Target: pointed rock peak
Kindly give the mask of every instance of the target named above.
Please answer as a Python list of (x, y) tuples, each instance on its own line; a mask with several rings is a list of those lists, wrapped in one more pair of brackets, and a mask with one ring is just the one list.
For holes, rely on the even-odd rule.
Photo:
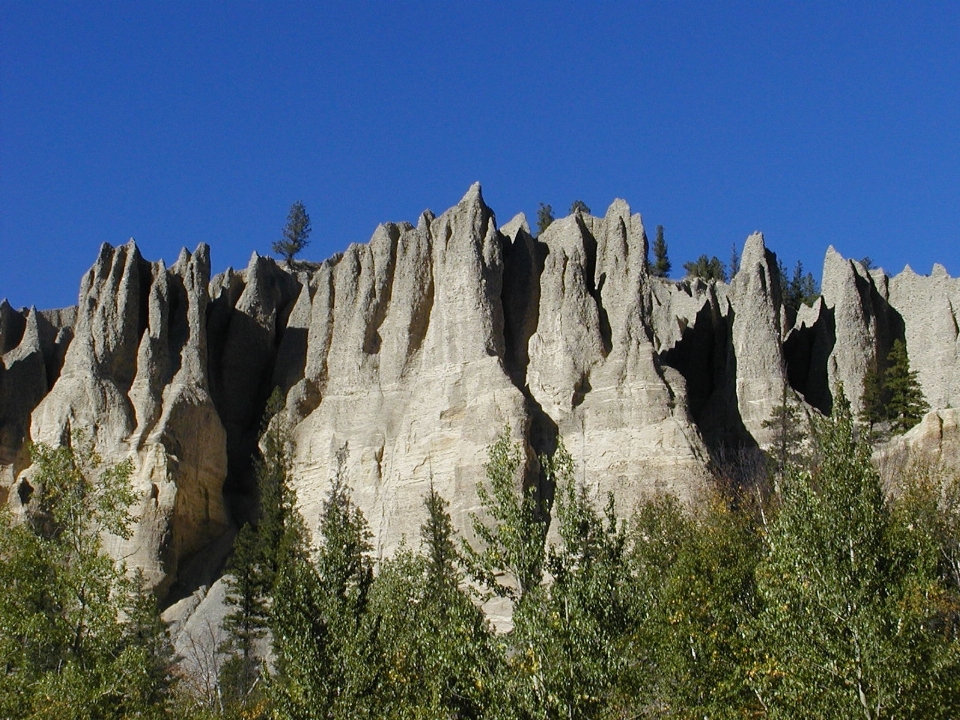
[(472, 184), (466, 193), (458, 204), (475, 203), (484, 204), (482, 196), (482, 191), (480, 182), (478, 181)]
[(95, 264), (102, 264), (107, 262), (112, 258), (113, 254), (114, 248), (111, 244), (105, 242), (101, 244)]
[(182, 247), (177, 260), (175, 264), (186, 264), (190, 262), (191, 256), (189, 252), (186, 247)]
[(135, 238), (131, 237), (130, 237), (125, 246), (129, 248), (137, 248), (137, 244)]
[(418, 220), (417, 229), (422, 235), (428, 235), (429, 233), (430, 226), (437, 216), (429, 209), (425, 209), (421, 214)]
[(0, 312), (9, 312), (13, 309), (6, 298), (3, 298), (0, 302)]
[(254, 267), (259, 264), (259, 263), (262, 258), (256, 251), (253, 251), (250, 258), (248, 262), (247, 269), (250, 269)]
[(901, 274), (914, 276), (918, 276), (912, 268), (909, 264), (906, 264)]
[(524, 213), (520, 212), (509, 221), (500, 229), (502, 234), (514, 240), (521, 229), (528, 234), (531, 234), (530, 227)]
[(939, 263), (934, 263), (931, 274), (933, 277), (948, 278), (950, 277), (946, 269), (943, 265)]
[(606, 219), (614, 216), (622, 218), (627, 225), (631, 212), (629, 205), (625, 200), (619, 198), (615, 198), (608, 208), (605, 215)]
[(741, 256), (741, 267), (744, 267), (764, 262), (766, 258), (766, 249), (763, 235), (760, 231), (756, 231), (746, 239)]
[(846, 259), (830, 244), (825, 254), (822, 277), (824, 283), (829, 283), (828, 279), (835, 275), (852, 272), (852, 264)]
[(482, 196), (481, 187), (479, 182), (475, 182), (463, 197), (458, 204), (457, 208), (466, 208), (475, 209), (492, 213), (492, 211), (485, 203)]

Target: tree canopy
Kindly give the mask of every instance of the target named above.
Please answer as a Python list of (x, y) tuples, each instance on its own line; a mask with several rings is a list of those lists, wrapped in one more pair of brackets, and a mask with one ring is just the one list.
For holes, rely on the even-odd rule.
[(308, 238), (312, 229), (309, 216), (302, 201), (295, 201), (291, 207), (287, 218), (287, 222), (282, 231), (281, 239), (273, 243), (273, 252), (283, 257), (287, 264), (292, 263), (294, 257), (302, 251), (309, 243)]
[(651, 274), (656, 277), (666, 277), (668, 276), (672, 266), (668, 256), (667, 245), (664, 238), (663, 226), (658, 224), (657, 228), (655, 240), (652, 247), (654, 260), (650, 270)]
[(709, 258), (705, 255), (701, 255), (696, 261), (688, 262), (683, 265), (684, 269), (689, 277), (696, 278), (700, 278), (707, 281), (717, 281), (726, 282), (727, 278), (726, 266), (715, 256)]

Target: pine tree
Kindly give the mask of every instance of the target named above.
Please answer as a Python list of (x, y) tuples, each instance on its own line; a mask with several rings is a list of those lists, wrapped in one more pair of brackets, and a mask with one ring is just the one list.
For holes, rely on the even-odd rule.
[(574, 214), (578, 213), (589, 214), (591, 211), (589, 207), (581, 200), (575, 200), (570, 207), (569, 214)]
[(603, 512), (597, 512), (584, 487), (577, 487), (573, 473), (573, 462), (561, 443), (552, 457), (540, 460), (558, 496), (553, 511), (560, 542), (550, 547), (547, 564), (552, 581), (536, 592), (514, 616), (515, 628), (510, 640), (512, 656), (530, 660), (512, 664), (515, 704), (529, 708), (532, 714), (550, 717), (601, 717), (615, 703), (631, 665), (629, 652), (637, 619), (633, 615), (631, 580), (625, 570), (626, 528), (617, 515), (611, 495)]
[(654, 262), (650, 271), (653, 276), (666, 278), (668, 276), (672, 266), (668, 257), (667, 245), (664, 238), (663, 226), (658, 224), (656, 237), (652, 248), (654, 256)]
[(722, 262), (715, 256), (709, 258), (705, 255), (701, 255), (696, 261), (685, 263), (683, 267), (689, 277), (696, 278), (700, 278), (706, 281), (714, 281), (727, 282), (727, 277), (726, 268)]
[(543, 234), (543, 233), (554, 220), (554, 216), (552, 206), (541, 202), (539, 205), (537, 213), (537, 232), (538, 236)]
[(299, 253), (309, 244), (308, 237), (312, 229), (309, 216), (302, 201), (296, 201), (291, 207), (288, 214), (287, 223), (282, 231), (282, 238), (273, 243), (273, 252), (284, 257), (287, 264), (291, 264), (294, 257)]
[(917, 372), (910, 369), (909, 360), (905, 343), (898, 339), (894, 343), (887, 360), (887, 369), (885, 373), (884, 386), (889, 394), (887, 405), (887, 415), (901, 432), (908, 430), (918, 423), (929, 409), (921, 388), (917, 379)]
[(273, 631), (277, 673), (271, 684), (271, 694), (278, 716), (294, 718), (341, 718), (376, 717), (376, 686), (381, 667), (377, 652), (378, 621), (368, 611), (373, 574), (371, 534), (361, 511), (353, 503), (346, 482), (347, 449), (345, 445), (337, 454), (338, 468), (322, 508), (318, 534), (320, 542), (311, 558), (306, 545), (306, 533), (299, 515), (294, 511), (285, 528), (279, 568), (273, 594)]
[(289, 524), (294, 521), (290, 469), (289, 431), (282, 414), (283, 398), (277, 387), (267, 402), (261, 440), (262, 454), (255, 464), (260, 500), (260, 512), (255, 524), (247, 523), (241, 528), (234, 542), (234, 551), (227, 568), (227, 603), (232, 609), (223, 621), (229, 639), (221, 650), (227, 653), (220, 677), (221, 692), (227, 704), (240, 708), (254, 705), (262, 700), (253, 692), (259, 688), (262, 671), (262, 660), (258, 654), (257, 642), (266, 636), (271, 624), (270, 602), (279, 569), (283, 562), (282, 553), (283, 538)]
[(781, 403), (773, 409), (770, 419), (763, 421), (762, 426), (772, 431), (772, 440), (770, 448), (770, 453), (774, 467), (774, 474), (777, 479), (777, 484), (786, 475), (788, 468), (797, 464), (801, 456), (801, 446), (805, 437), (804, 424), (801, 411), (787, 383), (783, 383)]
[(420, 551), (415, 553), (404, 547), (392, 558), (384, 562), (371, 590), (371, 612), (380, 618), (380, 641), (386, 672), (382, 674), (378, 709), (382, 717), (438, 717), (480, 718), (492, 715), (494, 681), (501, 659), (495, 640), (482, 612), (461, 585), (464, 579), (453, 526), (446, 502), (432, 486), (424, 500), (428, 516), (420, 530)]
[(741, 259), (735, 242), (731, 246), (731, 251), (729, 271), (730, 277), (731, 279), (739, 272)]

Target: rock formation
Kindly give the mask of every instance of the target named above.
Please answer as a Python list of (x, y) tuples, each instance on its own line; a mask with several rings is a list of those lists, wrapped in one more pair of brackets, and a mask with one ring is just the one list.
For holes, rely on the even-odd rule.
[(646, 236), (641, 218), (617, 199), (602, 218), (580, 213), (558, 220), (535, 239), (522, 215), (500, 227), (475, 184), (458, 204), (438, 217), (426, 211), (416, 224), (382, 224), (371, 239), (317, 265), (286, 266), (254, 254), (247, 268), (210, 277), (209, 249), (184, 252), (171, 267), (144, 260), (132, 242), (118, 249), (105, 245), (81, 285), (78, 307), (57, 311), (16, 310), (0, 303), (0, 467), (3, 491), (15, 505), (31, 476), (28, 442), (65, 443), (76, 430), (85, 431), (108, 461), (133, 460), (139, 498), (137, 530), (132, 541), (110, 545), (174, 601), (215, 580), (234, 530), (256, 511), (252, 465), (267, 397), (279, 387), (293, 440), (296, 491), (308, 525), (314, 527), (332, 475), (343, 473), (372, 528), (378, 553), (391, 553), (405, 535), (413, 542), (423, 517), (422, 498), (431, 482), (450, 502), (454, 521), (468, 535), (488, 447), (505, 427), (526, 452), (526, 484), (542, 484), (538, 458), (564, 444), (576, 462), (577, 479), (600, 501), (611, 491), (625, 514), (647, 493), (669, 492), (690, 500), (709, 485), (711, 457), (729, 447), (766, 445), (765, 423), (787, 390), (812, 412), (830, 412), (838, 381), (858, 410), (864, 373), (884, 360), (894, 340), (903, 337), (929, 403), (937, 410), (958, 404), (960, 283), (937, 267), (929, 278), (907, 271), (893, 278), (826, 251), (822, 298), (794, 314), (783, 305), (776, 259), (759, 233), (746, 238), (740, 270), (730, 283), (657, 279), (648, 273)]

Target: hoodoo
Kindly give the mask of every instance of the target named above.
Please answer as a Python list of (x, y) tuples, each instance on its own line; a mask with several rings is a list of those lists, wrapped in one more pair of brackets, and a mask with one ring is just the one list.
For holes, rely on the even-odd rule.
[(729, 283), (662, 279), (649, 273), (644, 222), (620, 199), (601, 218), (577, 212), (533, 238), (523, 215), (499, 228), (476, 183), (457, 205), (438, 216), (426, 211), (416, 224), (382, 224), (368, 241), (316, 265), (285, 265), (254, 254), (247, 268), (210, 277), (210, 250), (203, 244), (169, 266), (144, 260), (133, 242), (115, 249), (106, 244), (82, 282), (77, 307), (43, 312), (0, 305), (0, 462), (5, 496), (16, 505), (30, 481), (29, 441), (59, 444), (83, 430), (108, 462), (133, 461), (139, 502), (137, 531), (129, 541), (114, 540), (112, 550), (143, 570), (162, 594), (187, 592), (216, 574), (236, 526), (252, 514), (256, 499), (251, 467), (267, 398), (279, 387), (292, 433), (297, 496), (308, 524), (315, 524), (332, 475), (343, 473), (372, 528), (378, 553), (389, 554), (423, 522), (423, 496), (431, 484), (450, 501), (453, 521), (467, 535), (488, 448), (505, 427), (525, 447), (527, 482), (538, 482), (538, 457), (564, 443), (594, 499), (612, 492), (626, 511), (643, 496), (662, 491), (692, 499), (707, 485), (711, 458), (728, 448), (769, 442), (764, 424), (787, 391), (811, 412), (829, 412), (838, 381), (858, 411), (865, 372), (902, 339), (933, 411), (960, 404), (960, 283), (938, 266), (928, 278), (907, 270), (893, 278), (826, 250), (821, 299), (795, 312), (785, 306), (775, 257), (758, 232), (746, 239), (739, 271)]

